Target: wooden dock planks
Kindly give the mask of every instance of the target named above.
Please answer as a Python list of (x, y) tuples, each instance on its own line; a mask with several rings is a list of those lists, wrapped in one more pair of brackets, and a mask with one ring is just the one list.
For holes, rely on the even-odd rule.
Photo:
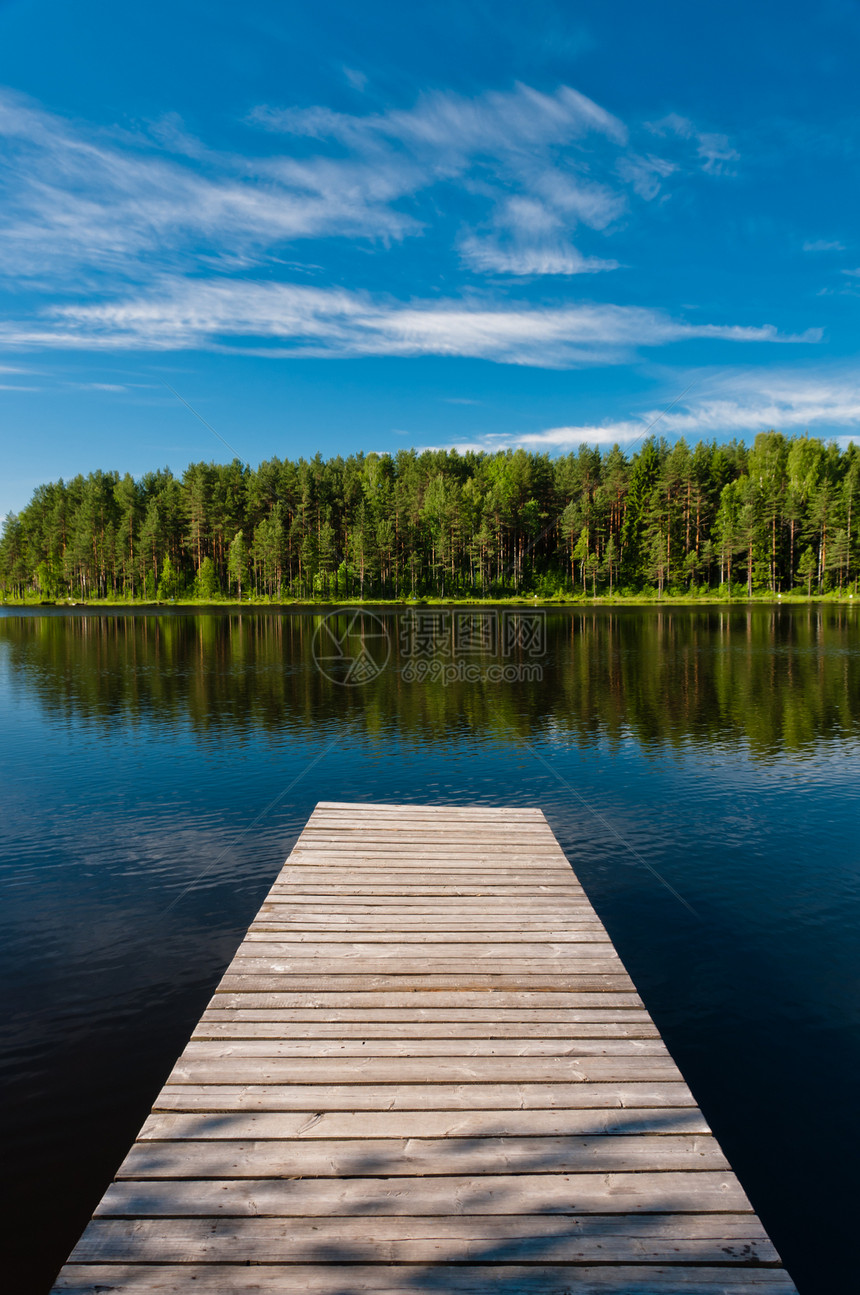
[(794, 1288), (539, 809), (318, 804), (56, 1286), (55, 1292), (197, 1292), (201, 1295), (259, 1292), (510, 1295), (795, 1293)]

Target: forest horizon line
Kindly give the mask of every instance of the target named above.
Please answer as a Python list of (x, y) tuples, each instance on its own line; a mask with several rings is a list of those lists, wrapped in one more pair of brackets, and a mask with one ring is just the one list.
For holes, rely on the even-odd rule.
[(0, 541), (0, 589), (7, 598), (154, 599), (416, 597), (614, 595), (714, 592), (827, 593), (858, 581), (860, 560), (855, 513), (860, 493), (860, 449), (808, 436), (760, 432), (753, 443), (648, 439), (634, 452), (586, 445), (559, 456), (522, 449), (499, 451), (414, 450), (264, 461), (259, 464), (194, 462), (179, 477), (167, 467), (139, 476), (104, 470), (40, 485), (22, 511), (8, 515)]

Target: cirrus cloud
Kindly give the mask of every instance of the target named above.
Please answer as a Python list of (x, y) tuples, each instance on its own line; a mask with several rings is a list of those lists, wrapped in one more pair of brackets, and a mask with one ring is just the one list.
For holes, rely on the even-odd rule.
[[(631, 218), (632, 200), (651, 201), (686, 168), (679, 157), (642, 156), (632, 143), (628, 125), (569, 85), (548, 94), (519, 83), (510, 90), (469, 97), (441, 91), (419, 96), (413, 107), (355, 116), (321, 107), (253, 110), (248, 124), (267, 130), (274, 146), (243, 155), (213, 150), (191, 136), (174, 114), (138, 129), (100, 128), (69, 121), (12, 92), (0, 92), (0, 173), (5, 195), (0, 221), (0, 279), (52, 292), (97, 291), (106, 285), (148, 281), (155, 272), (201, 273), (272, 270), (288, 248), (307, 240), (346, 239), (378, 250), (437, 229), (472, 272), (524, 276), (589, 274), (617, 268), (617, 258), (581, 246), (581, 238), (608, 237)], [(707, 138), (679, 117), (663, 134), (671, 152), (681, 138), (701, 153)]]
[(821, 335), (815, 329), (800, 335), (783, 335), (772, 325), (751, 326), (691, 323), (648, 308), (597, 303), (580, 303), (557, 307), (496, 306), (479, 300), (402, 301), (339, 289), (218, 279), (208, 281), (164, 280), (158, 292), (99, 304), (54, 305), (33, 323), (0, 325), (0, 339), (8, 345), (62, 348), (177, 350), (196, 349), (231, 349), (269, 357), (312, 356), (461, 356), (545, 367), (616, 363), (643, 347), (655, 347), (695, 339), (750, 343), (817, 342)]
[(596, 423), (578, 422), (517, 434), (486, 434), (456, 445), (457, 450), (491, 451), (514, 448), (559, 452), (577, 449), (582, 443), (603, 446), (615, 444), (630, 446), (642, 440), (653, 429), (654, 435), (698, 440), (734, 436), (749, 440), (760, 432), (773, 429), (789, 435), (806, 432), (835, 439), (843, 444), (857, 440), (860, 429), (860, 379), (850, 372), (830, 369), (800, 373), (790, 370), (729, 370), (712, 375), (700, 374), (694, 378), (695, 386), (692, 396), (675, 400), (670, 406), (645, 408), (638, 414)]

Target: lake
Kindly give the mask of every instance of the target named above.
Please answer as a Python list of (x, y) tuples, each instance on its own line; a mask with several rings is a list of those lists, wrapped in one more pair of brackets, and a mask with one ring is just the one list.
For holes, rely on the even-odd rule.
[(341, 612), (217, 611), (0, 611), (0, 768), (2, 772), (0, 955), (4, 1005), (0, 1074), (7, 1243), (3, 1265), (16, 1292), (45, 1292), (105, 1188), (317, 800), (533, 805), (543, 808), (681, 1069), (802, 1292), (854, 1288), (860, 1066), (860, 623), (856, 608), (823, 604), (791, 607), (600, 608), (518, 613), (502, 609)]

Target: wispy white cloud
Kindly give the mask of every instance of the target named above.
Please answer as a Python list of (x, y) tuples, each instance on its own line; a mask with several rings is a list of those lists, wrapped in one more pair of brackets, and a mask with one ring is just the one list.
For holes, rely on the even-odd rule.
[(688, 119), (676, 113), (670, 113), (659, 121), (649, 124), (649, 129), (657, 136), (673, 135), (682, 140), (690, 142), (694, 146), (697, 162), (703, 172), (712, 175), (734, 175), (734, 165), (740, 158), (739, 152), (733, 147), (725, 134), (700, 130)]
[(0, 131), (5, 143), (0, 169), (6, 195), (0, 222), (0, 274), (17, 281), (30, 279), (55, 289), (87, 287), (107, 280), (123, 282), (151, 275), (154, 266), (185, 269), (246, 267), (268, 259), (277, 246), (306, 237), (353, 236), (376, 241), (398, 239), (421, 228), (419, 222), (391, 205), (414, 185), (400, 165), (370, 167), (323, 159), (317, 163), (272, 158), (253, 161), (199, 150), (192, 167), (187, 160), (194, 151), (184, 136), (181, 157), (167, 155), (176, 142), (178, 127), (172, 127), (165, 143), (165, 125), (160, 122), (154, 140), (77, 128), (9, 93), (0, 96)]
[[(335, 113), (325, 108), (287, 109), (257, 108), (251, 119), (268, 129), (329, 143), (335, 142), (372, 165), (403, 166), (416, 189), (443, 181), (459, 180), (472, 197), (483, 198), (490, 211), (484, 227), (464, 232), (459, 245), (464, 262), (479, 273), (568, 275), (616, 268), (615, 259), (584, 255), (570, 243), (570, 234), (579, 225), (601, 231), (626, 212), (627, 196), (618, 186), (614, 158), (627, 147), (628, 133), (623, 123), (591, 100), (566, 86), (549, 95), (519, 84), (509, 93), (490, 93), (474, 99), (439, 92), (421, 97), (412, 109), (361, 116)], [(602, 164), (614, 183), (595, 181), (593, 170)], [(601, 149), (607, 149), (610, 164), (602, 160)]]
[(693, 395), (664, 412), (659, 408), (645, 408), (637, 416), (610, 420), (598, 424), (574, 423), (521, 434), (488, 434), (455, 446), (459, 449), (490, 450), (520, 447), (556, 451), (576, 449), (580, 444), (605, 445), (629, 445), (642, 440), (649, 430), (670, 438), (684, 436), (689, 440), (737, 436), (749, 440), (759, 432), (774, 429), (791, 435), (805, 431), (846, 442), (856, 438), (860, 425), (860, 378), (846, 372), (803, 373), (785, 370), (763, 371), (757, 369), (746, 371), (730, 370), (710, 378), (700, 376)]
[(841, 242), (819, 239), (804, 242), (803, 249), (806, 252), (813, 252), (844, 251), (845, 247)]
[(554, 190), (548, 199), (542, 195), (512, 197), (500, 204), (495, 213), (491, 232), (482, 234), (471, 233), (461, 238), (459, 249), (464, 261), (479, 272), (518, 275), (571, 275), (617, 269), (618, 262), (612, 259), (584, 256), (569, 240), (569, 227), (578, 218), (593, 227), (600, 227), (611, 219), (618, 205), (613, 196), (598, 186), (586, 186), (574, 195), (559, 184), (551, 185), (544, 176), (544, 192)]
[[(266, 128), (321, 141), (335, 141), (355, 154), (382, 160), (394, 150), (399, 158), (408, 158), (419, 173), (449, 180), (463, 177), (489, 199), (493, 207), (483, 228), (471, 228), (461, 236), (460, 249), (466, 264), (479, 272), (519, 275), (569, 275), (617, 268), (617, 259), (580, 252), (570, 239), (578, 225), (602, 231), (628, 216), (630, 192), (647, 203), (660, 196), (669, 177), (698, 169), (712, 175), (728, 174), (739, 155), (725, 135), (698, 130), (690, 120), (673, 113), (646, 129), (674, 146), (675, 158), (635, 149), (627, 126), (612, 114), (567, 86), (548, 96), (520, 84), (510, 94), (489, 94), (473, 100), (442, 92), (420, 98), (413, 109), (359, 117), (319, 108), (281, 110), (261, 106), (253, 119)], [(545, 227), (535, 228), (535, 216)]]
[(513, 239), (506, 243), (494, 237), (481, 238), (469, 235), (460, 242), (461, 256), (471, 267), (483, 273), (500, 273), (518, 276), (552, 275), (565, 276), (616, 269), (619, 263), (614, 260), (584, 256), (571, 244), (562, 239), (529, 240)]
[(420, 155), (431, 153), (465, 157), (479, 153), (500, 157), (524, 150), (565, 144), (592, 131), (625, 144), (628, 130), (620, 120), (572, 88), (563, 86), (551, 96), (520, 83), (512, 92), (493, 92), (471, 99), (445, 91), (421, 96), (414, 108), (364, 116), (336, 113), (325, 108), (285, 109), (261, 106), (254, 110), (251, 119), (270, 130), (316, 138), (332, 138), (357, 149), (377, 148), (380, 140), (393, 140)]
[(352, 87), (362, 93), (366, 87), (368, 79), (366, 74), (360, 70), (351, 68), (344, 65), (343, 72), (346, 79)]
[(756, 432), (772, 428), (788, 432), (811, 428), (828, 432), (860, 426), (860, 380), (850, 372), (834, 369), (810, 371), (771, 370), (730, 371), (702, 382), (697, 386), (695, 399), (688, 407), (672, 410), (666, 417), (666, 426), (675, 434)]
[[(593, 274), (616, 269), (619, 261), (586, 247), (593, 235), (607, 236), (630, 216), (631, 194), (652, 201), (680, 163), (634, 150), (626, 124), (570, 86), (546, 94), (519, 84), (511, 90), (470, 98), (442, 91), (420, 97), (413, 107), (361, 116), (322, 109), (256, 109), (252, 120), (274, 132), (276, 151), (247, 157), (215, 152), (190, 136), (179, 119), (169, 115), (143, 132), (103, 131), (72, 124), (13, 94), (0, 95), (0, 131), (5, 141), (0, 170), (8, 196), (0, 216), (0, 279), (30, 288), (54, 303), (2, 328), (2, 339), (15, 346), (159, 349), (251, 345), (307, 354), (474, 354), (510, 363), (567, 364), (616, 362), (623, 351), (691, 336), (779, 341), (774, 328), (739, 329), (681, 324), (656, 311), (608, 305), (529, 309), (478, 302), (418, 300), (410, 304), (350, 292), (285, 284), (298, 240), (344, 238), (378, 249), (425, 232), (436, 219), (461, 263), (477, 274), (515, 277)], [(684, 119), (667, 118), (660, 128), (666, 137), (691, 139), (699, 151), (718, 148)], [(417, 195), (434, 190), (422, 208)]]
[(620, 178), (631, 185), (637, 195), (647, 201), (652, 201), (660, 194), (663, 181), (669, 176), (679, 169), (677, 164), (651, 154), (643, 156), (631, 153), (619, 159), (617, 166), (617, 172)]
[[(308, 238), (351, 237), (383, 244), (423, 232), (423, 221), (397, 204), (446, 181), (459, 180), (474, 200), (499, 211), (501, 224), (519, 225), (514, 249), (471, 259), (483, 268), (520, 273), (571, 273), (612, 267), (612, 259), (587, 257), (568, 249), (561, 232), (552, 247), (530, 245), (525, 215), (529, 202), (564, 231), (580, 224), (602, 230), (625, 209), (625, 197), (550, 154), (593, 135), (621, 147), (627, 134), (618, 119), (566, 86), (550, 97), (520, 85), (513, 92), (470, 99), (440, 93), (422, 98), (414, 109), (356, 118), (319, 109), (277, 111), (258, 109), (255, 122), (322, 141), (314, 156), (297, 156), (284, 151), (252, 159), (213, 152), (189, 135), (180, 120), (171, 114), (152, 125), (148, 134), (96, 130), (68, 122), (9, 92), (0, 96), (0, 130), (5, 146), (0, 166), (6, 197), (0, 223), (0, 275), (57, 290), (74, 290), (150, 277), (154, 268), (199, 272), (202, 267), (230, 272), (270, 263), (286, 245)], [(332, 141), (341, 147), (337, 157), (326, 151)]]
[(486, 452), (518, 448), (554, 452), (562, 452), (576, 449), (583, 444), (595, 446), (627, 445), (642, 438), (645, 424), (635, 419), (619, 419), (597, 424), (579, 424), (555, 427), (532, 433), (506, 434), (491, 433), (468, 440), (457, 441), (451, 447), (463, 454), (469, 451)]
[(129, 391), (129, 386), (125, 384), (91, 381), (93, 382), (76, 382), (71, 384), (77, 389), (82, 390), (102, 391), (115, 393)]
[(657, 347), (694, 338), (744, 343), (814, 341), (820, 336), (814, 331), (788, 338), (770, 324), (757, 327), (690, 323), (648, 308), (587, 303), (561, 307), (499, 307), (479, 301), (399, 301), (335, 289), (218, 279), (209, 281), (165, 280), (157, 293), (101, 304), (65, 304), (52, 307), (35, 323), (0, 325), (0, 341), (17, 346), (74, 348), (175, 350), (233, 348), (269, 356), (451, 355), (490, 359), (498, 362), (553, 367), (618, 362), (642, 347)]

